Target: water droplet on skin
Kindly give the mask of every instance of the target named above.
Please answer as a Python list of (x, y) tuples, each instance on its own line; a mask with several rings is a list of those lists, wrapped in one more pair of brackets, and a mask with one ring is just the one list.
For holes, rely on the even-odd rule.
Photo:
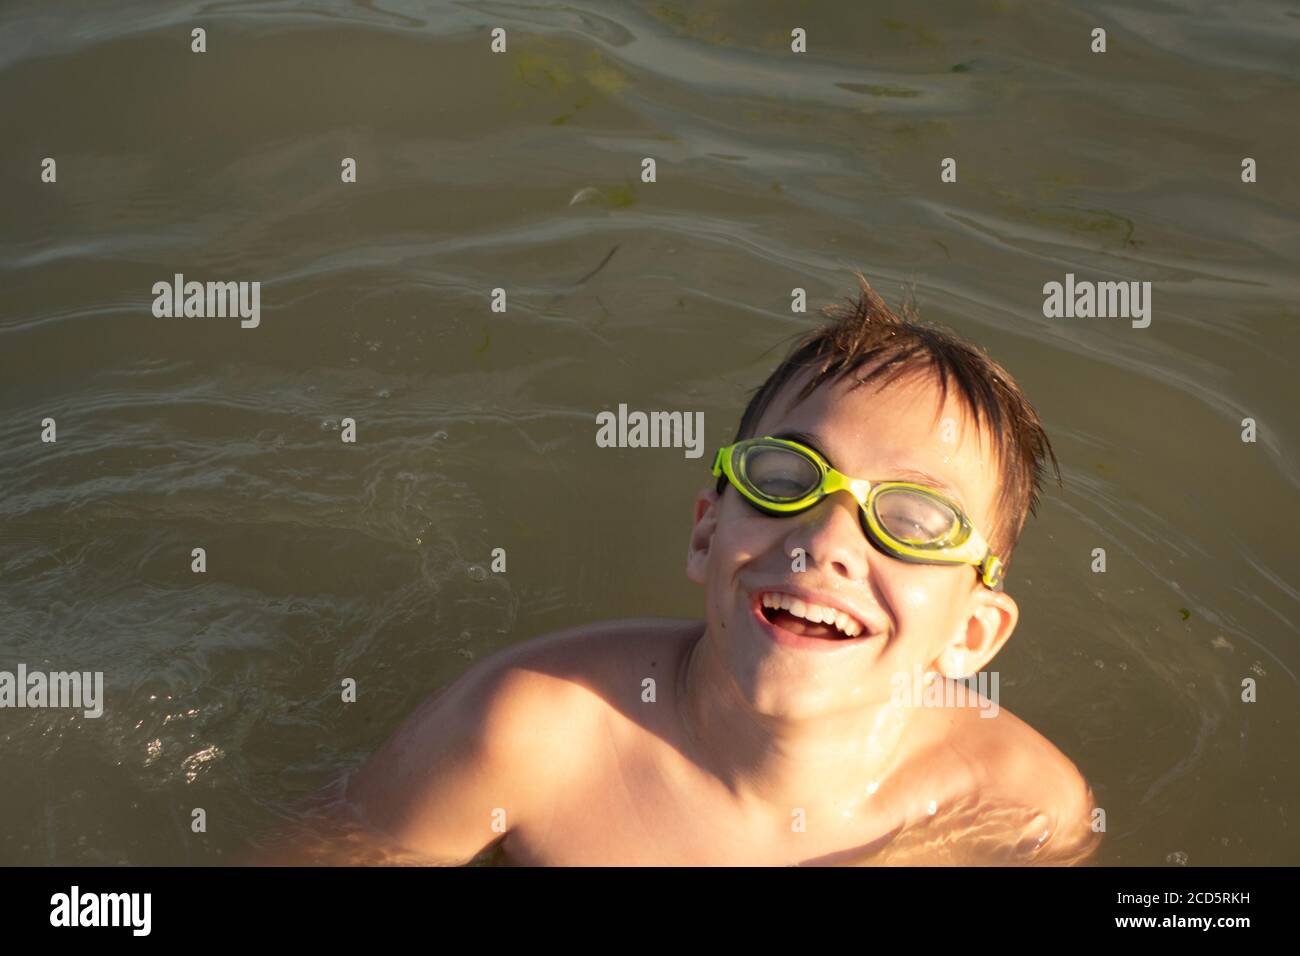
[(931, 800), (927, 806), (927, 813), (930, 815), (934, 815), (937, 811), (937, 801)]
[(1029, 825), (1027, 834), (1016, 844), (1016, 852), (1021, 855), (1030, 855), (1042, 847), (1047, 841), (1051, 834), (1050, 822), (1047, 816), (1043, 814), (1037, 814)]
[(868, 784), (867, 789), (867, 793), (869, 796), (875, 794), (878, 789), (879, 785), (878, 781), (873, 781)]

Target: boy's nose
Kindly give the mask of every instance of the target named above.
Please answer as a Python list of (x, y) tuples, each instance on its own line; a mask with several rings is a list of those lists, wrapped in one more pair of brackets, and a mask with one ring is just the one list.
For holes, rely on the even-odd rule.
[(787, 542), (787, 553), (798, 546), (817, 564), (851, 580), (863, 580), (868, 572), (867, 549), (871, 547), (862, 530), (857, 501), (848, 492), (837, 492), (828, 496), (807, 512), (797, 517), (797, 523)]

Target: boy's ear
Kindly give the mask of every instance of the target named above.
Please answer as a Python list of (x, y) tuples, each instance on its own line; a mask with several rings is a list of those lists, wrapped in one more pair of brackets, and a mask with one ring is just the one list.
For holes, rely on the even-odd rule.
[(1005, 591), (996, 592), (978, 585), (968, 608), (968, 616), (941, 652), (933, 667), (947, 678), (955, 680), (970, 676), (981, 670), (996, 656), (1013, 632), (1018, 622), (1018, 605)]
[(705, 575), (711, 542), (717, 523), (717, 507), (720, 497), (714, 488), (704, 488), (697, 494), (694, 506), (694, 525), (692, 529), (688, 551), (687, 576), (691, 581), (700, 584), (705, 584)]

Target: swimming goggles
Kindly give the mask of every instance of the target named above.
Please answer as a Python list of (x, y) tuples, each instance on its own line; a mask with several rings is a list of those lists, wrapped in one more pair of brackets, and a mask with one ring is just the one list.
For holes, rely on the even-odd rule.
[(791, 516), (808, 510), (832, 493), (847, 490), (860, 504), (860, 519), (867, 538), (881, 551), (906, 562), (939, 565), (974, 565), (984, 585), (997, 592), (1003, 588), (1003, 564), (956, 503), (924, 485), (900, 481), (871, 482), (846, 476), (832, 468), (818, 452), (798, 442), (780, 438), (764, 437), (743, 440), (718, 450), (711, 473), (719, 478), (723, 475), (758, 511), (774, 516)]

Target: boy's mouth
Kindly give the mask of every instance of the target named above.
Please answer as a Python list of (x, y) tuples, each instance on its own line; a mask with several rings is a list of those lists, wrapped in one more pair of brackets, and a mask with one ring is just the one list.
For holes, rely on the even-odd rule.
[(807, 601), (781, 591), (765, 591), (758, 594), (757, 611), (769, 624), (800, 637), (815, 638), (831, 641), (848, 640), (862, 636), (866, 629), (863, 623), (853, 616), (836, 608)]

